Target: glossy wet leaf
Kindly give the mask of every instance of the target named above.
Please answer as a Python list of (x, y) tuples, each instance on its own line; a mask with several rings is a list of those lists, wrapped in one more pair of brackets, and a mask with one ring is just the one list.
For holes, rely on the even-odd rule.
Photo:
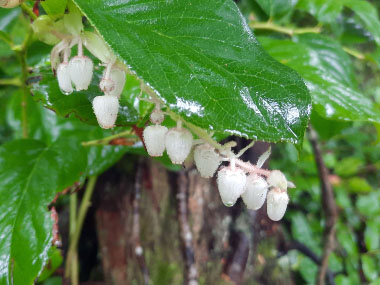
[(296, 7), (301, 10), (305, 11), (316, 17), (320, 22), (325, 23), (330, 23), (336, 21), (338, 16), (342, 12), (343, 5), (342, 1), (330, 0), (299, 0)]
[(380, 22), (376, 8), (368, 1), (360, 0), (344, 0), (345, 6), (351, 9), (355, 13), (366, 28), (372, 35), (376, 43), (380, 46)]
[(288, 40), (278, 40), (266, 37), (259, 38), (264, 47), (270, 54), (281, 62), (297, 70), (305, 80), (311, 95), (312, 95), (313, 109), (325, 118), (330, 119), (346, 121), (363, 121), (380, 122), (380, 109), (368, 98), (359, 91), (356, 82), (352, 64), (350, 59), (337, 42), (329, 38), (318, 35), (309, 34), (298, 37), (298, 43)]
[(68, 139), (61, 139), (49, 146), (37, 140), (18, 140), (7, 143), (0, 147), (0, 195), (1, 199), (0, 208), (0, 258), (1, 262), (0, 273), (0, 284), (32, 284), (34, 280), (41, 271), (48, 258), (48, 251), (51, 246), (52, 238), (52, 226), (53, 222), (47, 207), (57, 193), (77, 181), (86, 166), (86, 158), (74, 142)]
[[(34, 95), (35, 100), (40, 101), (48, 108), (55, 111), (57, 115), (65, 117), (73, 114), (83, 122), (92, 125), (98, 125), (92, 107), (92, 100), (97, 96), (103, 95), (98, 86), (102, 72), (99, 70), (95, 71), (91, 84), (88, 90), (78, 92), (76, 91), (69, 95), (62, 94), (59, 88), (57, 80), (50, 68), (50, 66), (44, 66), (35, 70), (34, 74), (36, 82), (33, 85), (31, 90)], [(128, 126), (136, 123), (138, 119), (138, 116), (136, 111), (125, 98), (121, 98), (118, 116), (116, 123), (117, 126)]]
[(286, 140), (295, 143), (301, 143), (311, 107), (309, 95), (300, 77), (293, 71), (275, 61), (265, 53), (256, 40), (233, 1), (216, 0), (208, 1), (158, 1), (148, 2), (141, 0), (134, 1), (100, 0), (91, 1), (77, 0), (75, 2), (118, 56), (142, 79), (151, 86), (170, 109), (182, 116), (188, 121), (205, 129), (270, 141)]
[(297, 2), (293, 0), (256, 0), (256, 1), (259, 5), (265, 12), (268, 16), (272, 18), (276, 18), (281, 17), (292, 12), (293, 7), (295, 6)]

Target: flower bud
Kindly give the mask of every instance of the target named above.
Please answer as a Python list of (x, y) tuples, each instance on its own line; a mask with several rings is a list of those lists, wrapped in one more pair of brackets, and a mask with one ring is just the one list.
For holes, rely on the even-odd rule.
[(197, 146), (194, 151), (194, 156), (195, 164), (201, 176), (205, 178), (209, 178), (213, 176), (219, 166), (221, 162), (221, 158), (220, 157), (215, 151), (215, 149), (208, 144), (203, 144)]
[(124, 87), (126, 80), (126, 76), (124, 71), (118, 68), (113, 67), (111, 70), (110, 75), (108, 79), (106, 79), (106, 70), (104, 71), (102, 79), (99, 86), (102, 91), (107, 95), (116, 96), (114, 97), (120, 98), (120, 96), (124, 88)]
[(229, 166), (230, 167), (225, 167), (221, 169), (218, 173), (217, 182), (218, 188), (223, 204), (229, 207), (233, 206), (236, 202), (239, 197), (243, 194), (246, 181), (246, 176), (243, 170), (237, 168), (233, 169)]
[(157, 157), (162, 156), (165, 149), (165, 136), (168, 130), (165, 126), (157, 125), (152, 125), (145, 128), (143, 133), (143, 137), (144, 141), (147, 151), (150, 156)]
[(73, 90), (72, 84), (69, 72), (69, 64), (67, 63), (60, 63), (57, 69), (57, 76), (59, 87), (62, 93), (66, 95), (72, 94)]
[(163, 112), (161, 110), (157, 109), (153, 110), (153, 111), (150, 116), (150, 119), (153, 124), (161, 124), (164, 120), (165, 117)]
[(0, 7), (5, 8), (13, 8), (19, 5), (24, 1), (22, 0), (0, 0)]
[(92, 104), (93, 104), (93, 109), (99, 124), (102, 128), (107, 129), (114, 127), (114, 125), (116, 121), (119, 108), (119, 102), (117, 98), (113, 96), (109, 96), (105, 95), (106, 96), (99, 96), (95, 97)]
[(286, 191), (282, 190), (279, 188), (272, 188), (274, 189), (270, 190), (267, 196), (267, 213), (269, 218), (274, 221), (279, 221), (284, 215), (286, 211), (288, 202), (289, 202), (289, 198)]
[(267, 193), (268, 187), (268, 185), (266, 181), (261, 177), (255, 174), (250, 174), (247, 178), (245, 186), (245, 190), (241, 197), (246, 205), (248, 209), (257, 210), (261, 208), (265, 201)]
[(272, 170), (267, 180), (269, 185), (275, 188), (279, 188), (282, 190), (286, 190), (287, 188), (287, 180), (285, 176), (281, 171), (277, 170)]
[(89, 57), (85, 56), (75, 56), (70, 60), (69, 65), (69, 72), (71, 80), (75, 86), (77, 91), (86, 90), (87, 90), (91, 82), (93, 73), (93, 63), (91, 59)]
[(190, 153), (192, 146), (193, 138), (191, 133), (187, 129), (179, 128), (171, 128), (167, 133), (165, 137), (165, 146), (168, 154), (173, 164), (182, 164)]

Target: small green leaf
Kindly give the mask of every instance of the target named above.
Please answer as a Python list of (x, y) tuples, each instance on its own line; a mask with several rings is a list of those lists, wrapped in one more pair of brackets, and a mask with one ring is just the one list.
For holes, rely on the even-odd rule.
[(371, 251), (376, 250), (380, 248), (380, 223), (370, 220), (366, 222), (366, 226), (364, 234), (365, 243), (368, 251)]
[(380, 23), (376, 8), (368, 1), (360, 0), (344, 0), (344, 5), (352, 10), (356, 14), (367, 29), (372, 35), (376, 43), (380, 46)]
[(93, 1), (77, 0), (75, 2), (115, 53), (146, 83), (151, 86), (166, 105), (188, 121), (204, 129), (269, 141), (287, 141), (298, 144), (302, 142), (310, 110), (310, 97), (301, 79), (298, 74), (269, 57), (258, 43), (233, 1), (217, 0), (206, 1), (196, 0), (147, 2), (142, 0), (121, 2), (116, 0), (97, 0)]
[(351, 156), (343, 159), (336, 164), (335, 173), (339, 175), (340, 176), (350, 176), (356, 174), (361, 166), (363, 165), (363, 161), (359, 158)]
[(316, 236), (312, 231), (306, 218), (303, 214), (299, 213), (295, 214), (291, 217), (292, 224), (291, 222), (292, 233), (293, 237), (294, 237), (299, 241), (303, 243), (315, 252), (318, 253), (320, 252), (320, 247), (319, 249), (318, 243), (315, 239)]
[(1, 235), (0, 244), (0, 258), (2, 262), (0, 273), (0, 284), (32, 284), (34, 280), (42, 270), (48, 258), (48, 251), (51, 246), (52, 238), (52, 226), (53, 222), (48, 211), (47, 206), (53, 199), (57, 192), (71, 185), (78, 180), (86, 165), (86, 158), (78, 146), (69, 139), (62, 139), (49, 146), (39, 141), (33, 140), (15, 140), (0, 147), (0, 195), (1, 199), (0, 210), (0, 231)]
[(55, 247), (51, 247), (49, 250), (48, 255), (49, 260), (43, 271), (39, 277), (37, 282), (41, 282), (45, 280), (54, 273), (59, 266), (63, 263), (63, 259), (61, 251)]
[(371, 256), (366, 255), (362, 255), (361, 259), (362, 261), (362, 266), (364, 273), (366, 277), (369, 281), (374, 281), (378, 276), (378, 274), (376, 262)]
[(57, 18), (63, 16), (64, 13), (67, 5), (67, 0), (44, 0), (46, 1), (41, 1), (41, 4), (43, 8), (48, 15), (53, 18)]
[(303, 10), (309, 13), (317, 18), (319, 22), (324, 23), (331, 23), (336, 21), (343, 8), (343, 4), (342, 1), (338, 0), (299, 0), (296, 7), (301, 10)]
[(371, 192), (371, 193), (367, 195), (360, 195), (356, 202), (356, 206), (360, 213), (368, 218), (373, 216), (376, 215), (380, 214), (380, 193), (375, 192)]
[(355, 193), (367, 193), (372, 191), (372, 187), (365, 179), (358, 177), (353, 177), (348, 180), (348, 188), (350, 192)]
[(280, 18), (288, 14), (292, 13), (292, 11), (297, 2), (298, 1), (290, 0), (256, 0), (256, 1), (259, 5), (265, 12), (270, 18)]

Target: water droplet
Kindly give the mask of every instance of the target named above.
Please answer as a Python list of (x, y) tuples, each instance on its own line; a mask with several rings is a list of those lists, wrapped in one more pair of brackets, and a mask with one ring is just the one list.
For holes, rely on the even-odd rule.
[(70, 95), (73, 91), (72, 90), (69, 92), (65, 91), (61, 89), (60, 88), (61, 93), (65, 95)]

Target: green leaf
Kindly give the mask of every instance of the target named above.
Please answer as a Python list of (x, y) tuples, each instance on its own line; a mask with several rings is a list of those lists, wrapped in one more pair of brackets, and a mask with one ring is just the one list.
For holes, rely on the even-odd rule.
[[(55, 111), (57, 115), (65, 117), (73, 114), (85, 123), (98, 126), (92, 107), (92, 100), (97, 96), (103, 95), (102, 94), (98, 86), (102, 73), (98, 70), (94, 72), (94, 77), (88, 90), (79, 92), (75, 91), (69, 95), (65, 95), (60, 91), (57, 80), (49, 66), (43, 66), (43, 67), (36, 69), (34, 75), (40, 80), (33, 85), (31, 90), (34, 95), (35, 100), (41, 100), (45, 107)], [(118, 118), (116, 122), (116, 126), (128, 126), (136, 123), (138, 119), (138, 116), (136, 111), (130, 104), (125, 97), (121, 97)]]
[(61, 16), (63, 16), (64, 13), (67, 5), (67, 0), (44, 0), (46, 1), (42, 1), (41, 4), (43, 8), (48, 15), (53, 18), (57, 18)]
[(353, 177), (348, 180), (348, 190), (353, 193), (367, 193), (372, 191), (372, 187), (365, 179), (358, 177)]
[(86, 158), (78, 146), (69, 139), (62, 139), (49, 146), (39, 141), (33, 140), (19, 140), (8, 143), (0, 147), (0, 195), (1, 199), (0, 210), (0, 231), (1, 235), (0, 244), (0, 257), (2, 264), (0, 271), (0, 284), (32, 284), (37, 276), (41, 271), (48, 258), (48, 251), (51, 246), (52, 238), (52, 226), (53, 222), (48, 211), (47, 206), (53, 199), (57, 192), (71, 185), (78, 180), (86, 165)]
[(296, 1), (292, 0), (256, 0), (256, 1), (259, 5), (265, 12), (270, 18), (281, 18), (281, 17), (291, 13), (293, 9), (297, 2), (297, 0)]
[(265, 37), (260, 38), (260, 41), (266, 50), (274, 57), (281, 62), (297, 70), (305, 80), (313, 99), (313, 110), (323, 117), (331, 120), (354, 121), (373, 121), (380, 122), (380, 110), (371, 101), (358, 91), (352, 64), (350, 59), (337, 42), (324, 36), (312, 34), (307, 34), (298, 37), (298, 42), (293, 42), (289, 40), (276, 40), (271, 38)]
[(301, 10), (303, 10), (309, 13), (317, 18), (319, 22), (324, 23), (331, 23), (336, 21), (343, 7), (342, 1), (332, 0), (299, 0), (296, 7)]
[(303, 214), (299, 213), (295, 214), (291, 218), (292, 223), (291, 224), (292, 234), (296, 239), (304, 244), (315, 252), (318, 253), (320, 252), (317, 241), (315, 239), (316, 236), (312, 231), (306, 218)]
[(366, 255), (362, 255), (361, 259), (362, 261), (362, 263), (363, 271), (366, 277), (369, 281), (374, 281), (378, 276), (378, 274), (376, 262), (371, 256)]
[(253, 35), (233, 1), (218, 0), (206, 1), (196, 0), (147, 2), (142, 0), (121, 2), (116, 0), (96, 0), (92, 1), (76, 0), (77, 5), (113, 50), (144, 82), (148, 84), (169, 108), (183, 117), (188, 121), (205, 129), (269, 141), (286, 141), (301, 144), (310, 111), (310, 97), (301, 79), (297, 73), (278, 63), (266, 54)]
[[(59, 137), (69, 137), (88, 158), (87, 169), (84, 175), (99, 175), (121, 158), (130, 148), (123, 146), (99, 146), (82, 148), (81, 143), (87, 141), (100, 139), (114, 134), (115, 130), (104, 130), (97, 126), (92, 126), (83, 123), (74, 117), (68, 118), (63, 118), (59, 117), (52, 111), (33, 101), (31, 97), (27, 97), (28, 133), (30, 138), (41, 140), (47, 144), (51, 144)], [(14, 92), (9, 101), (6, 111), (7, 123), (13, 132), (13, 138), (17, 139), (22, 138), (22, 119), (21, 108), (22, 94), (19, 92)], [(125, 129), (116, 128), (118, 132), (124, 131)]]
[(45, 280), (54, 273), (59, 266), (63, 263), (63, 259), (61, 251), (59, 250), (55, 247), (51, 247), (48, 253), (49, 261), (41, 274), (38, 279), (38, 282), (41, 282)]
[(367, 195), (360, 195), (356, 202), (356, 206), (360, 213), (365, 216), (369, 218), (370, 217), (380, 214), (380, 193), (375, 192), (371, 192), (371, 193)]
[(380, 223), (375, 221), (370, 220), (366, 222), (366, 226), (364, 234), (364, 238), (366, 246), (368, 251), (371, 251), (376, 250), (380, 248)]
[(344, 0), (344, 5), (354, 11), (364, 25), (367, 29), (372, 35), (376, 43), (380, 46), (380, 23), (376, 8), (368, 1), (356, 0)]
[(351, 156), (343, 159), (337, 163), (335, 170), (336, 174), (337, 174), (341, 176), (350, 176), (356, 174), (361, 166), (363, 165), (363, 161), (360, 158)]

